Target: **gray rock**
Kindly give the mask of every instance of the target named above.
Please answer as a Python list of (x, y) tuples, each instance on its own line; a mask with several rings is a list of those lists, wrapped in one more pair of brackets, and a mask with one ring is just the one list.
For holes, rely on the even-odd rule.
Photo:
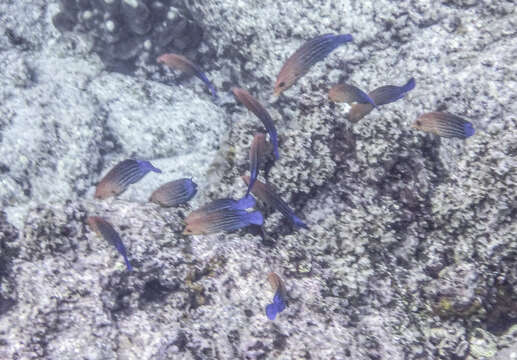
[[(517, 51), (515, 10), (510, 1), (431, 1), (328, 2), (185, 2), (195, 20), (203, 24), (205, 43), (199, 49), (200, 64), (221, 94), (221, 106), (214, 106), (199, 79), (183, 79), (169, 85), (170, 75), (155, 71), (151, 80), (108, 73), (93, 53), (91, 39), (69, 34), (61, 37), (51, 24), (57, 5), (0, 3), (1, 23), (17, 32), (1, 39), (0, 198), (6, 215), (0, 216), (0, 357), (165, 359), (188, 358), (456, 359), (507, 358), (515, 347), (514, 325), (517, 318), (516, 207), (517, 108), (514, 97), (517, 87)], [(261, 123), (226, 92), (232, 84), (245, 87), (269, 109), (279, 132), (280, 158), (267, 176), (300, 218), (306, 221), (311, 230), (293, 231), (279, 213), (267, 208), (263, 237), (252, 228), (228, 234), (183, 237), (183, 217), (210, 198), (243, 196), (245, 187), (239, 176), (248, 171), (248, 151), (254, 132), (263, 131)], [(336, 50), (276, 100), (272, 98), (273, 83), (285, 59), (309, 37), (328, 32), (353, 33), (355, 41)], [(348, 106), (328, 102), (327, 91), (334, 82), (348, 81), (368, 90), (387, 84), (400, 84), (415, 76), (417, 87), (402, 100), (379, 108), (354, 125), (346, 120)], [(149, 175), (115, 199), (93, 201), (94, 184), (119, 160), (137, 155), (151, 161), (165, 172)], [(477, 131), (469, 140), (442, 139), (412, 130), (409, 125), (424, 111), (450, 111), (472, 121)], [(145, 200), (160, 183), (192, 175), (200, 189), (190, 204), (165, 210)], [(135, 271), (128, 274), (117, 250), (89, 230), (84, 220), (91, 214), (106, 217), (120, 233)], [(265, 277), (270, 270), (282, 275), (289, 295), (287, 309), (273, 322), (266, 319), (264, 308), (274, 296)]]

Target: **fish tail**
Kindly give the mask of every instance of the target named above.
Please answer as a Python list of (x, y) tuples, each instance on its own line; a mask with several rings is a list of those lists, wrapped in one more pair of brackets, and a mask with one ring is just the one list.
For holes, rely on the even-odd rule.
[(162, 170), (153, 166), (154, 165), (150, 165), (150, 170), (156, 173), (162, 173)]
[(275, 141), (274, 146), (274, 151), (273, 149), (275, 159), (278, 160), (279, 158), (278, 146)]
[(335, 36), (335, 41), (340, 44), (353, 41), (353, 36), (350, 34), (340, 34)]
[[(250, 208), (254, 207), (256, 203), (256, 201), (253, 196), (249, 194), (249, 191), (245, 196), (237, 201), (236, 208), (244, 210)], [(248, 191), (250, 190), (249, 188)]]
[(208, 86), (213, 98), (215, 99), (213, 100), (217, 100), (219, 98), (216, 91), (214, 87), (210, 82), (208, 85)]
[(464, 131), (465, 135), (467, 138), (474, 135), (475, 134), (475, 130), (471, 122), (465, 122), (464, 127)]
[(261, 226), (262, 225), (264, 220), (262, 215), (260, 211), (255, 211), (248, 213), (246, 217), (249, 224), (253, 224)]
[(146, 171), (152, 171), (157, 173), (161, 173), (162, 171), (158, 168), (154, 167), (149, 161), (141, 160), (136, 160), (141, 170)]
[(292, 222), (295, 226), (307, 229), (309, 229), (309, 228), (301, 219), (294, 215), (292, 215), (292, 219), (291, 217)]
[(129, 272), (133, 271), (133, 268), (128, 258), (126, 257), (128, 256), (124, 256), (124, 260), (128, 271), (131, 271)]
[(279, 296), (275, 296), (273, 300), (273, 302), (276, 306), (278, 314), (279, 313), (286, 309), (286, 303), (282, 296), (281, 295)]
[(416, 83), (414, 78), (412, 78), (408, 80), (408, 81), (405, 85), (401, 87), (401, 89), (403, 92), (407, 92), (410, 91), (415, 88)]
[(207, 77), (204, 72), (203, 72), (199, 70), (197, 72), (198, 77), (203, 81), (208, 88), (212, 95), (214, 99), (218, 99), (218, 96), (216, 91), (215, 88), (211, 82)]
[(273, 303), (274, 304), (269, 304), (267, 305), (265, 310), (266, 312), (266, 314), (269, 320), (273, 320), (275, 319), (277, 314), (277, 310), (275, 304)]

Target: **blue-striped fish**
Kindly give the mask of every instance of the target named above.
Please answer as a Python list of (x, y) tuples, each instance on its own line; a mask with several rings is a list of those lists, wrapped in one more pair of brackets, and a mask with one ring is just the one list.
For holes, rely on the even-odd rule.
[(214, 99), (218, 99), (217, 93), (212, 83), (208, 79), (204, 73), (198, 66), (185, 57), (177, 54), (170, 53), (168, 54), (163, 54), (157, 58), (157, 62), (164, 64), (172, 68), (182, 71), (187, 74), (194, 75), (204, 82), (210, 91)]
[(187, 178), (183, 178), (181, 179), (175, 180), (162, 185), (156, 190), (151, 194), (150, 201), (160, 205), (164, 207), (170, 207), (179, 205), (187, 202), (194, 197), (197, 192), (197, 185), (191, 179)]
[(253, 141), (251, 145), (249, 154), (250, 168), (250, 183), (246, 195), (249, 195), (251, 188), (256, 180), (258, 176), (259, 171), (264, 159), (265, 153), (266, 142), (265, 141), (265, 135), (261, 133), (257, 133), (254, 137)]
[(263, 223), (263, 215), (258, 211), (248, 212), (244, 210), (230, 210), (226, 209), (207, 213), (202, 216), (198, 216), (194, 218), (185, 219), (186, 225), (183, 234), (189, 235), (208, 234), (226, 231), (226, 232), (235, 230), (246, 227), (253, 224), (261, 226)]
[(335, 84), (329, 91), (328, 95), (330, 99), (334, 102), (345, 102), (351, 105), (355, 103), (365, 104), (368, 103), (375, 107), (376, 105), (372, 98), (362, 90), (355, 86), (348, 84)]
[(402, 98), (410, 91), (415, 88), (415, 79), (411, 77), (405, 85), (401, 86), (388, 85), (377, 88), (368, 94), (373, 100), (377, 106), (379, 106), (394, 102)]
[(252, 96), (245, 89), (233, 87), (232, 91), (236, 99), (245, 106), (260, 119), (267, 130), (270, 138), (270, 140), (273, 145), (273, 150), (275, 158), (279, 159), (277, 132), (272, 119), (270, 115), (264, 107)]
[(338, 47), (343, 44), (354, 40), (350, 34), (324, 34), (309, 40), (303, 45), (292, 55), (287, 59), (278, 75), (275, 85), (274, 94), (278, 95), (285, 90), (292, 86), (301, 76), (305, 75), (314, 64), (322, 60)]
[[(359, 102), (352, 105), (347, 116), (348, 119), (353, 122), (357, 122), (372, 111), (376, 107), (393, 102), (402, 98), (411, 90), (415, 88), (415, 81), (412, 77), (405, 85), (401, 86), (388, 85), (379, 87), (369, 93), (368, 95), (376, 106), (369, 102), (359, 103)], [(340, 102), (347, 101), (348, 97), (340, 92), (338, 87), (337, 89), (332, 88), (329, 92), (329, 98), (335, 102)]]
[(224, 199), (218, 199), (211, 202), (197, 209), (188, 215), (189, 216), (185, 219), (185, 223), (193, 222), (196, 219), (207, 215), (211, 213), (220, 211), (229, 210), (245, 210), (254, 207), (256, 202), (252, 195), (249, 194), (238, 200), (228, 198)]
[[(302, 220), (297, 217), (294, 213), (269, 184), (265, 184), (258, 180), (256, 180), (252, 188), (251, 187), (251, 192), (260, 199), (273, 208), (281, 212), (288, 220), (293, 226), (300, 227), (307, 229), (309, 228)], [(245, 183), (249, 185), (250, 181), (250, 176), (241, 176)]]
[(126, 249), (122, 242), (121, 238), (117, 232), (109, 222), (100, 217), (96, 216), (87, 217), (87, 221), (92, 230), (94, 231), (115, 247), (122, 256), (125, 262), (128, 271), (132, 271), (132, 267), (128, 259)]
[(475, 130), (472, 123), (458, 116), (444, 112), (432, 112), (421, 115), (413, 124), (412, 127), (419, 130), (435, 134), (447, 138), (456, 137), (461, 139), (465, 139), (475, 134)]
[(267, 315), (268, 319), (273, 320), (275, 319), (277, 314), (281, 312), (286, 308), (287, 304), (287, 294), (286, 289), (283, 282), (279, 276), (276, 273), (272, 272), (268, 274), (268, 280), (270, 283), (274, 293), (273, 301), (272, 304), (267, 305), (265, 310)]
[(96, 187), (95, 198), (102, 199), (117, 195), (125, 191), (130, 184), (134, 184), (140, 180), (150, 171), (161, 173), (161, 170), (155, 167), (148, 161), (142, 160), (126, 159), (114, 166), (102, 179)]

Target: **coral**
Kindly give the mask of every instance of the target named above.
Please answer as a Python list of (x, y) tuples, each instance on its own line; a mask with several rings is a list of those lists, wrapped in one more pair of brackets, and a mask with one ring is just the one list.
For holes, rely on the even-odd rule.
[(157, 1), (135, 0), (60, 0), (61, 10), (52, 19), (54, 25), (61, 31), (75, 31), (93, 36), (94, 40), (93, 50), (98, 54), (109, 69), (126, 73), (132, 72), (139, 66), (139, 62), (154, 62), (157, 56), (167, 52), (184, 52), (197, 47), (201, 41), (203, 34), (201, 27), (188, 14), (186, 9), (169, 0)]

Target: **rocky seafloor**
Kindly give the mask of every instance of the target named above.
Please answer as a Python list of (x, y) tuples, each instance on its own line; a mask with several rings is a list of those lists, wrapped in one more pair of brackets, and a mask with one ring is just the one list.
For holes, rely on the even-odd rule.
[[(148, 25), (154, 14), (131, 22), (110, 8), (118, 1), (77, 0), (70, 9), (55, 1), (6, 1), (0, 5), (0, 359), (510, 359), (517, 356), (517, 14), (513, 0), (315, 1), (149, 1), (149, 14), (170, 5), (166, 22)], [(193, 208), (221, 196), (241, 197), (246, 188), (239, 177), (248, 169), (248, 149), (255, 131), (263, 131), (260, 122), (234, 99), (229, 89), (236, 85), (246, 88), (271, 110), (280, 138), (280, 158), (267, 176), (311, 230), (293, 231), (279, 213), (266, 211), (265, 236), (252, 230), (204, 236), (181, 236), (183, 218)], [(272, 95), (274, 81), (285, 59), (308, 38), (327, 32), (352, 33), (355, 41), (336, 50), (276, 100)], [(368, 90), (389, 83), (400, 85), (413, 76), (418, 86), (402, 100), (376, 110), (354, 125), (345, 119), (348, 106), (328, 102), (327, 91), (336, 81), (348, 81)], [(94, 186), (112, 165), (130, 156), (150, 160), (164, 173), (150, 174), (116, 199), (94, 201)], [(440, 138), (409, 128), (418, 115), (434, 110), (448, 111), (469, 119), (478, 132), (466, 141)], [(184, 52), (201, 66), (219, 91), (220, 104), (214, 104), (201, 81), (169, 72), (151, 61), (158, 51)], [(198, 195), (187, 205), (165, 210), (146, 201), (156, 186), (179, 177), (192, 177), (199, 185)], [(110, 219), (125, 243), (135, 271), (128, 274), (118, 252), (89, 229), (84, 219), (93, 214)], [(265, 277), (270, 270), (281, 275), (288, 289), (289, 307), (271, 322), (263, 312), (273, 295)], [(106, 38), (104, 24), (112, 20), (129, 32)], [(169, 29), (178, 35), (167, 39)]]

